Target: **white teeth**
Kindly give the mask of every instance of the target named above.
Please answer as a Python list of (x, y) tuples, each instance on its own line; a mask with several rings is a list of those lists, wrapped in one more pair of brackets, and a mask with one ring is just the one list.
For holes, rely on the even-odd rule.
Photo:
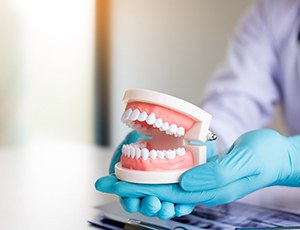
[(154, 161), (156, 159), (157, 155), (157, 151), (155, 150), (151, 150), (149, 153), (149, 157), (153, 159)]
[(122, 147), (122, 154), (126, 155), (126, 147), (128, 147), (124, 144)]
[(167, 131), (169, 127), (169, 126), (168, 122), (164, 122), (161, 128), (159, 129), (162, 131)]
[(122, 155), (123, 153), (125, 157), (126, 156), (127, 158), (128, 154), (129, 146), (127, 145), (123, 145), (122, 150)]
[(128, 109), (128, 110), (124, 112), (122, 117), (121, 120), (123, 122), (127, 121), (128, 120), (130, 115), (131, 115), (132, 111), (132, 109)]
[(138, 148), (136, 150), (136, 159), (139, 159), (141, 156), (141, 150), (142, 149)]
[(130, 157), (133, 159), (135, 156), (135, 148), (131, 146), (130, 147)]
[(123, 114), (121, 119), (125, 124), (131, 128), (139, 131), (142, 132), (147, 131), (145, 130), (149, 129), (141, 124), (137, 124), (133, 122), (137, 120), (144, 123), (144, 121), (148, 124), (153, 126), (154, 128), (158, 128), (159, 130), (164, 132), (169, 135), (174, 135), (175, 137), (179, 137), (184, 136), (185, 132), (185, 130), (183, 127), (179, 127), (178, 128), (176, 124), (170, 124), (170, 126), (168, 122), (163, 122), (162, 118), (157, 118), (156, 120), (156, 116), (155, 113), (151, 113), (149, 116), (145, 111), (141, 113), (139, 109), (127, 109)]
[(146, 161), (148, 159), (149, 155), (149, 150), (147, 148), (143, 148), (141, 151), (141, 155), (143, 160)]
[(179, 127), (177, 131), (177, 135), (179, 136), (183, 136), (185, 133), (185, 129), (183, 127)]
[(164, 152), (165, 151), (157, 151), (157, 156), (161, 159), (163, 159), (165, 155)]
[(169, 126), (168, 130), (165, 132), (170, 135), (174, 135), (177, 131), (177, 125), (175, 124), (171, 124), (173, 125)]
[(160, 118), (156, 119), (156, 120), (153, 126), (157, 128), (160, 128), (162, 126), (163, 122), (161, 118)]
[(135, 109), (131, 114), (129, 117), (130, 122), (131, 121), (133, 121), (137, 120), (138, 116), (139, 118), (140, 112), (138, 109)]
[(141, 122), (146, 120), (148, 116), (148, 114), (146, 112), (142, 112), (142, 114), (141, 112), (138, 118), (138, 121), (142, 121)]
[(174, 159), (176, 156), (176, 154), (174, 150), (170, 150), (166, 151), (166, 158), (169, 159)]
[(141, 158), (145, 161), (149, 158), (156, 160), (156, 158), (160, 158), (161, 159), (166, 158), (170, 160), (175, 159), (176, 155), (181, 156), (185, 155), (186, 151), (184, 148), (180, 147), (176, 149), (170, 150), (153, 150), (149, 151), (146, 147), (147, 143), (145, 142), (138, 142), (138, 143), (127, 145), (126, 144), (122, 146), (122, 154), (126, 157), (134, 159), (134, 158), (137, 159)]
[(183, 148), (179, 148), (176, 150), (176, 154), (180, 156), (186, 155), (185, 154), (185, 149)]
[(149, 125), (153, 125), (156, 119), (156, 118), (154, 113), (152, 113), (147, 117), (146, 121)]

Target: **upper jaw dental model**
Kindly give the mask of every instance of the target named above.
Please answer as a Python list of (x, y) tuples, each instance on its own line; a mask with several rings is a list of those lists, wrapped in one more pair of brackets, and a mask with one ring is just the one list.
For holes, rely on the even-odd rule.
[(211, 120), (211, 115), (194, 105), (183, 100), (164, 94), (153, 91), (140, 89), (131, 89), (126, 91), (123, 100), (126, 107), (121, 120), (128, 126), (136, 130), (143, 135), (153, 137), (150, 139), (139, 139), (138, 142), (122, 146), (122, 153), (121, 160), (115, 166), (115, 174), (118, 179), (129, 182), (151, 184), (158, 184), (177, 183), (181, 174), (185, 171), (200, 164), (206, 163), (206, 147), (204, 146), (191, 144), (191, 142), (203, 142), (215, 140), (216, 136), (208, 130)]

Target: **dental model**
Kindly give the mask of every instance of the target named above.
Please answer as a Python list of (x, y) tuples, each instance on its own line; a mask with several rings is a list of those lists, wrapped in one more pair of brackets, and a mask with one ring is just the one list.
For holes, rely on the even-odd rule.
[(136, 130), (143, 135), (152, 137), (152, 139), (141, 139), (136, 143), (122, 146), (122, 153), (121, 160), (115, 166), (115, 173), (117, 178), (124, 181), (149, 184), (158, 184), (177, 183), (181, 174), (185, 171), (195, 166), (206, 163), (206, 146), (192, 145), (191, 142), (204, 142), (217, 139), (215, 135), (209, 131), (209, 127), (211, 119), (211, 115), (194, 105), (183, 100), (164, 94), (148, 90), (136, 89), (126, 90), (123, 100), (126, 107), (121, 120), (128, 126)]

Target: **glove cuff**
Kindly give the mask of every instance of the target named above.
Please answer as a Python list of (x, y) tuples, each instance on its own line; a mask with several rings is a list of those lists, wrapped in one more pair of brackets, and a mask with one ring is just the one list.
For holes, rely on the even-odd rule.
[(286, 185), (300, 187), (300, 135), (294, 135), (296, 136), (291, 136), (287, 138), (290, 145), (289, 146), (289, 153), (291, 168), (291, 174), (289, 177)]

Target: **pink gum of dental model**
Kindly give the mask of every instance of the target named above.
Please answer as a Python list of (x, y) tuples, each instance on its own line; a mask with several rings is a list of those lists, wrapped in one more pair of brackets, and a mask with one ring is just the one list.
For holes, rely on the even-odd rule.
[(139, 140), (138, 142), (127, 145), (123, 145), (121, 160), (115, 167), (115, 174), (121, 180), (138, 183), (147, 183), (151, 184), (156, 183), (176, 183), (183, 172), (195, 166), (206, 162), (206, 147), (202, 146), (190, 145), (190, 141), (199, 141), (203, 142), (208, 140), (211, 133), (208, 129), (211, 117), (208, 113), (193, 105), (180, 99), (164, 94), (148, 90), (134, 89), (126, 91), (123, 100), (126, 106), (125, 111), (122, 117), (122, 122), (142, 134), (152, 136), (152, 140)]

